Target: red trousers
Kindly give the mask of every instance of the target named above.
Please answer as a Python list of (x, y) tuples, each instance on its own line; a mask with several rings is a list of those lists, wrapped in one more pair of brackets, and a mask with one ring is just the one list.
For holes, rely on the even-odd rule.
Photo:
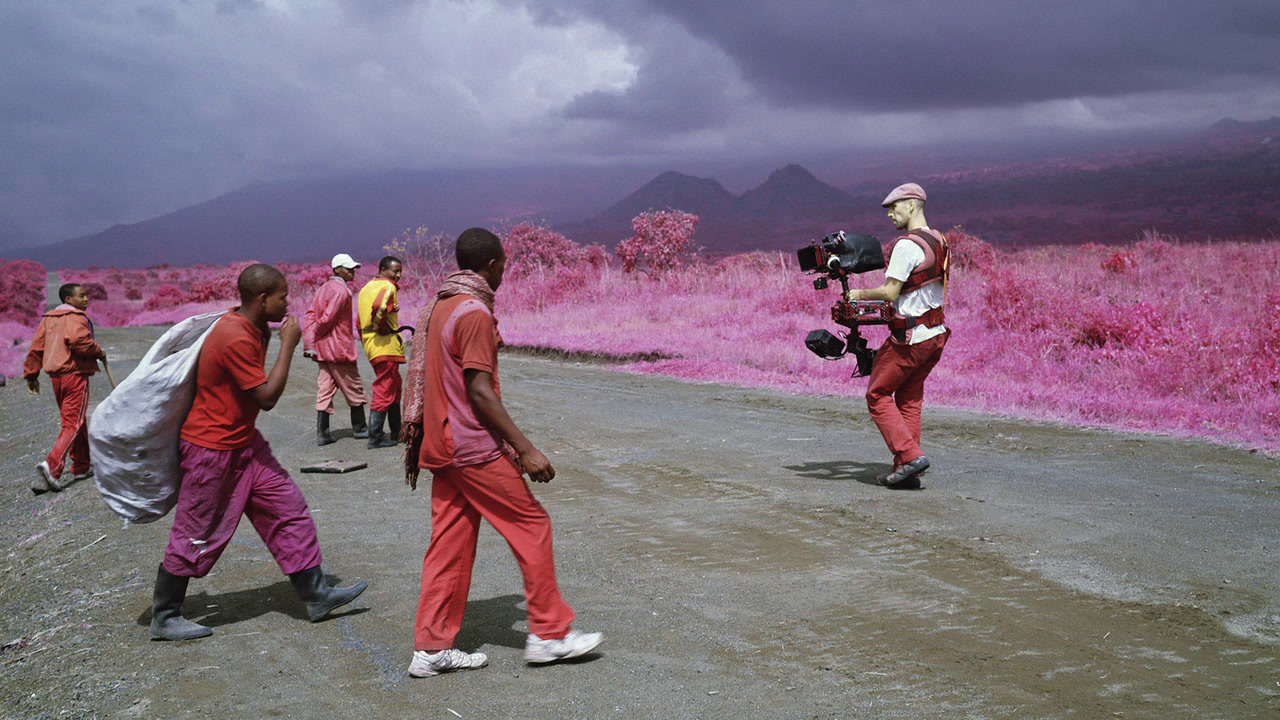
[(185, 577), (205, 577), (229, 544), (243, 514), (247, 516), (284, 573), (290, 574), (320, 565), (322, 559), (315, 525), (300, 489), (274, 457), (268, 444), (260, 433), (255, 433), (254, 441), (247, 447), (230, 450), (213, 450), (181, 440), (180, 447), (183, 478), (163, 567), (173, 575)]
[(415, 649), (431, 652), (452, 648), (461, 626), (469, 591), (481, 518), (488, 520), (510, 545), (523, 575), (527, 602), (529, 631), (543, 638), (563, 638), (569, 631), (576, 614), (560, 595), (555, 571), (551, 521), (546, 511), (536, 499), (513, 461), (505, 456), (482, 465), (435, 469), (432, 490), (432, 537), (424, 560), (421, 595), (415, 625)]
[(394, 360), (383, 357), (378, 357), (370, 361), (376, 375), (372, 385), (373, 393), (370, 409), (374, 411), (385, 412), (391, 405), (399, 403), (401, 398), (402, 380), (399, 367), (403, 360)]
[(950, 334), (948, 330), (942, 334), (913, 345), (896, 342), (890, 336), (878, 351), (870, 376), (866, 398), (870, 414), (894, 457), (895, 468), (921, 457), (922, 410), (925, 380), (940, 358)]
[(73, 475), (89, 471), (91, 465), (86, 422), (89, 397), (89, 376), (76, 373), (50, 375), (55, 399), (60, 409), (61, 421), (61, 430), (47, 459), (48, 467), (53, 478), (59, 478), (64, 471), (66, 455), (70, 453)]

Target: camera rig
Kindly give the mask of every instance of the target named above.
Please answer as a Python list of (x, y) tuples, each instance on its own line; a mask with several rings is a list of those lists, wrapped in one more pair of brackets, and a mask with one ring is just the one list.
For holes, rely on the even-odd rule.
[(836, 360), (852, 353), (858, 365), (852, 377), (862, 377), (870, 374), (876, 351), (867, 347), (867, 341), (857, 329), (863, 325), (887, 324), (893, 313), (893, 305), (886, 301), (847, 301), (849, 275), (884, 269), (886, 265), (880, 243), (872, 235), (848, 234), (840, 231), (828, 235), (797, 251), (800, 268), (804, 273), (821, 275), (813, 281), (814, 290), (828, 289), (830, 280), (839, 281), (842, 290), (840, 298), (831, 309), (831, 319), (837, 324), (847, 328), (849, 332), (838, 335), (824, 329), (815, 329), (805, 339), (805, 345), (822, 359)]

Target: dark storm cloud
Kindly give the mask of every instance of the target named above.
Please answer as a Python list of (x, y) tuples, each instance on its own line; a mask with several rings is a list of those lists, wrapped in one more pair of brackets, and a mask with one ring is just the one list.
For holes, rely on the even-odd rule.
[[(758, 94), (775, 104), (867, 111), (913, 111), (1014, 106), (1028, 103), (1084, 97), (1109, 98), (1149, 92), (1198, 90), (1263, 83), (1274, 88), (1280, 70), (1280, 5), (1272, 0), (1142, 2), (1133, 0), (1078, 0), (1050, 3), (1009, 0), (907, 0), (875, 3), (852, 0), (645, 0), (647, 5), (723, 52), (739, 69), (742, 79)], [(648, 22), (642, 12), (619, 12), (614, 4), (585, 0), (572, 4), (577, 12), (634, 32)], [(536, 7), (564, 7), (566, 3), (532, 3)]]
[(863, 146), (1000, 138), (1066, 128), (1084, 132), (1172, 125), (1205, 126), (1224, 116), (1255, 119), (1280, 112), (1280, 4), (1275, 0), (1068, 1), (1055, 4), (993, 0), (862, 2), (854, 0), (86, 0), (0, 3), (0, 244), (19, 234), (47, 240), (143, 219), (259, 181), (295, 174), (330, 174), (395, 167), (442, 167), (542, 163), (660, 162)]

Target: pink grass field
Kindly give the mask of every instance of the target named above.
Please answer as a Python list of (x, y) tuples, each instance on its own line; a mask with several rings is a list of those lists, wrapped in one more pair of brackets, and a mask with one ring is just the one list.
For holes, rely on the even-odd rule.
[[(926, 405), (997, 413), (1031, 419), (1200, 438), (1275, 454), (1280, 447), (1280, 242), (1240, 240), (1197, 243), (1171, 241), (1153, 232), (1129, 247), (1049, 246), (1004, 252), (960, 231), (952, 231), (955, 258), (948, 295), (947, 324), (954, 331), (943, 358), (927, 384)], [(803, 337), (813, 328), (839, 329), (828, 318), (838, 290), (815, 291), (789, 253), (750, 253), (653, 273), (625, 273), (617, 263), (602, 263), (598, 252), (567, 264), (522, 266), (513, 252), (511, 271), (497, 298), (500, 326), (507, 345), (618, 360), (621, 371), (664, 374), (691, 380), (770, 388), (791, 393), (847, 396), (860, 407), (867, 379), (851, 379), (853, 360), (823, 361), (804, 348)], [(61, 270), (64, 280), (103, 282), (109, 300), (93, 302), (88, 311), (101, 326), (163, 324), (233, 303), (191, 291), (226, 279), (231, 268), (155, 268), (149, 271)], [(302, 316), (315, 286), (329, 275), (323, 264), (282, 266), (291, 280), (291, 313)], [(412, 325), (427, 297), (417, 287), (412, 259), (407, 257), (400, 322)], [(17, 374), (29, 335), (15, 345), (11, 323), (0, 325), (0, 345), (22, 351), (0, 356), (5, 376)], [(189, 302), (146, 310), (147, 299), (164, 283), (191, 293)], [(881, 272), (855, 277), (858, 286), (879, 285)], [(882, 327), (862, 331), (877, 346), (886, 335)], [(130, 283), (142, 290), (140, 299), (120, 300)], [(366, 282), (377, 259), (365, 261), (358, 283)], [(419, 268), (417, 277), (441, 277), (441, 268)], [(139, 285), (135, 273), (152, 274)]]

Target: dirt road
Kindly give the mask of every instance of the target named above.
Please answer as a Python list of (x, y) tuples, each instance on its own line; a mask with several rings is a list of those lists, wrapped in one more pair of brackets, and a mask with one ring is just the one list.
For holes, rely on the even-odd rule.
[[(601, 652), (574, 664), (533, 668), (521, 661), (524, 634), (521, 580), (505, 543), (485, 527), (461, 647), (490, 653), (488, 669), (418, 680), (406, 677), (421, 561), (429, 533), (427, 488), (410, 493), (400, 480), (398, 450), (367, 451), (342, 428), (336, 446), (314, 447), (313, 370), (299, 355), (286, 397), (259, 425), (287, 468), (337, 456), (368, 460), (370, 469), (346, 475), (297, 475), (318, 522), (327, 570), (343, 579), (368, 578), (372, 585), (351, 611), (320, 624), (309, 624), (292, 590), (247, 522), (209, 578), (193, 581), (186, 614), (216, 629), (213, 637), (181, 644), (147, 641), (151, 586), (170, 520), (123, 529), (88, 482), (35, 499), (26, 484), (57, 429), (50, 389), (36, 399), (17, 383), (0, 390), (0, 441), (3, 445), (0, 582), (0, 716), (18, 718), (758, 718), (1271, 718), (1280, 713), (1280, 463), (1272, 458), (1200, 443), (1027, 423), (974, 414), (934, 411), (926, 415), (927, 451), (935, 463), (920, 491), (887, 491), (872, 483), (886, 468), (886, 452), (861, 403), (624, 375), (597, 366), (504, 355), (502, 387), (512, 413), (557, 466), (558, 479), (535, 490), (554, 517), (562, 590), (579, 614), (578, 627), (607, 633)], [(101, 330), (117, 379), (130, 370), (159, 330)], [(101, 375), (93, 381), (96, 400), (108, 389)]]

